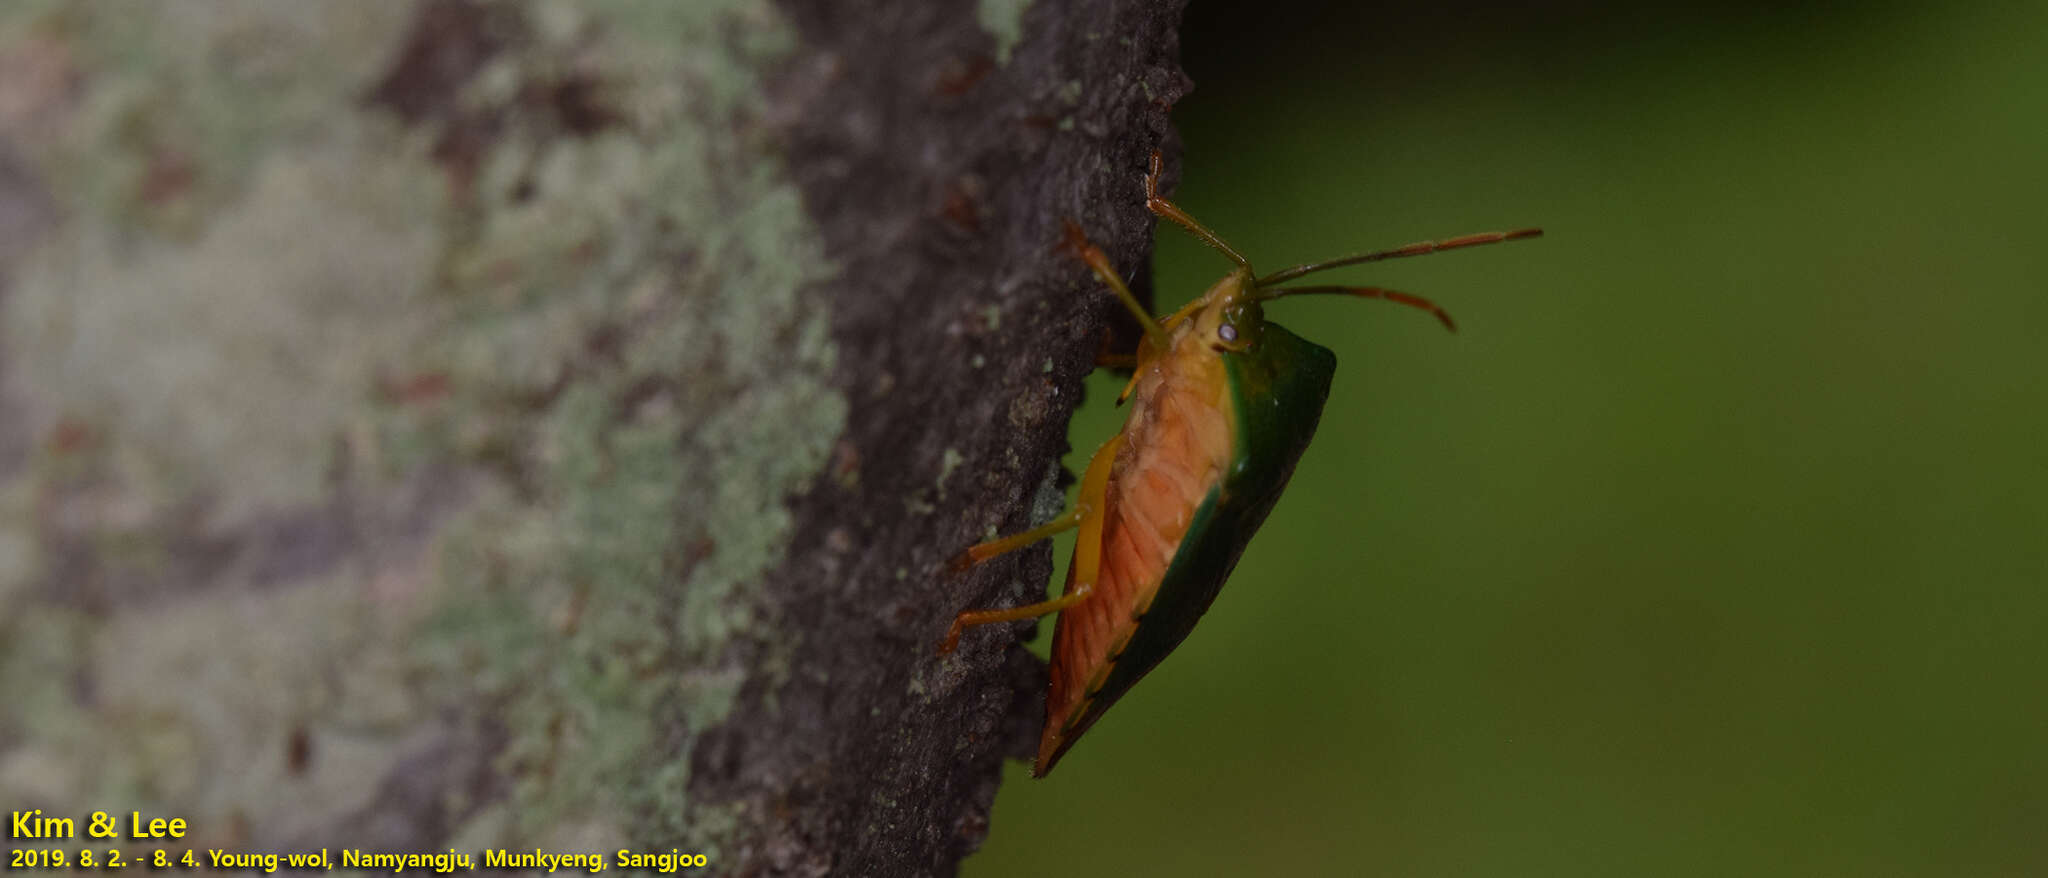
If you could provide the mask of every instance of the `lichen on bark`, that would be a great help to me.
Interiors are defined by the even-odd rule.
[[[979,842],[1004,756],[1028,749],[1041,670],[997,631],[942,662],[930,650],[953,611],[1038,593],[1051,566],[1042,549],[951,577],[938,564],[965,542],[1051,513],[1066,422],[1101,335],[1105,300],[1055,244],[1061,219],[1080,218],[1121,265],[1143,266],[1149,228],[1132,171],[1169,138],[1164,106],[1185,87],[1172,60],[1177,3],[1072,0],[1000,5],[994,33],[972,7],[753,0],[338,4],[85,1],[12,3],[0,16],[0,390],[0,797],[34,807],[172,809],[193,822],[195,843],[234,848],[690,848],[741,874],[945,873]]]
[[[799,288],[831,273],[795,191],[739,120],[761,112],[760,77],[793,43],[763,3],[508,8],[443,3],[369,27],[359,20],[309,27],[297,3],[247,4],[207,17],[196,4],[156,9],[153,23],[94,4],[12,12],[9,52],[61,55],[80,91],[46,98],[55,126],[22,142],[64,216],[16,266],[5,304],[10,395],[34,434],[84,430],[86,447],[39,454],[11,477],[10,544],[38,547],[12,574],[8,668],[26,680],[91,680],[95,703],[14,721],[9,791],[83,801],[88,791],[196,806],[194,822],[264,841],[337,835],[411,756],[459,741],[489,745],[496,763],[471,768],[488,790],[429,825],[485,821],[496,843],[630,840],[638,811],[681,804],[641,778],[658,705],[683,702],[698,728],[718,721],[744,670],[721,666],[723,641],[765,624],[734,591],[779,558],[790,524],[782,498],[820,470],[846,410],[830,383],[829,302],[799,298]],[[150,558],[191,552],[198,542],[232,557],[206,570],[165,570]],[[467,60],[454,77],[406,69],[408,56]],[[324,551],[270,525],[283,516],[330,535]],[[312,766],[284,777],[290,740],[316,741]],[[247,771],[202,771],[242,753],[272,754]],[[33,647],[61,619],[59,642],[82,650]],[[47,503],[69,505],[70,520],[51,522]],[[271,789],[320,805],[287,808]]]

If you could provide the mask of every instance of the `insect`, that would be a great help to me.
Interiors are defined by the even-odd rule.
[[[1192,303],[1159,320],[1140,304],[1101,251],[1069,220],[1065,241],[1135,316],[1145,332],[1133,355],[1098,357],[1098,365],[1133,367],[1134,373],[1118,401],[1131,403],[1125,426],[1092,456],[1073,508],[1041,527],[973,546],[952,561],[957,571],[1072,528],[1080,528],[1064,594],[1028,606],[963,612],[956,617],[938,651],[951,652],[965,628],[1059,613],[1052,652],[1046,719],[1033,774],[1042,777],[1106,710],[1182,641],[1214,600],[1245,547],[1280,495],[1320,418],[1335,366],[1334,353],[1264,319],[1263,302],[1297,294],[1341,294],[1383,300],[1426,310],[1455,331],[1445,310],[1418,296],[1378,287],[1281,286],[1304,276],[1338,267],[1538,236],[1541,229],[1476,234],[1306,264],[1259,276],[1236,250],[1157,191],[1162,159],[1155,151],[1144,184],[1147,208],[1224,254],[1236,267]]]

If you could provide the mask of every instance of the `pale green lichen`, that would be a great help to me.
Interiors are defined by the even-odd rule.
[[[943,494],[948,479],[957,468],[965,462],[966,458],[955,448],[948,446],[942,451],[941,468],[935,484],[939,491]]]
[[[362,741],[404,730],[415,722],[403,665],[364,657],[338,666],[332,660],[376,639],[382,620],[377,608],[362,601],[351,576],[341,575],[298,588],[247,595],[236,601],[189,602],[113,618],[94,639],[97,697],[119,708],[119,746],[105,750],[113,764],[99,768],[99,800],[176,802],[206,816],[242,811],[265,815],[267,831],[289,836],[318,831],[339,815],[371,806],[391,757],[388,746]],[[280,744],[301,724],[311,727],[323,742],[321,756],[295,777]],[[224,759],[234,760],[232,784],[217,776]],[[263,685],[253,685],[249,675],[260,668]],[[316,802],[303,802],[307,790],[318,790]]]
[[[998,64],[1007,63],[1015,46],[1022,38],[1024,12],[1030,7],[1031,0],[979,0],[977,7],[977,17],[981,27],[996,38]]]
[[[1051,521],[1065,511],[1067,506],[1067,491],[1059,484],[1065,472],[1063,464],[1056,460],[1041,479],[1033,495],[1031,515],[1031,524],[1035,527]]]
[[[102,426],[140,457],[141,476],[172,497],[213,490],[222,477],[235,482],[214,512],[229,527],[270,510],[309,502],[320,497],[333,438],[365,394],[365,378],[378,364],[396,362],[424,329],[415,300],[430,278],[440,237],[434,225],[439,180],[421,163],[387,161],[338,130],[332,141],[264,161],[238,202],[188,244],[131,240],[112,225],[85,223],[35,253],[5,306],[4,325],[27,380],[21,384],[34,409],[63,412]]]
[[[12,605],[32,583],[43,562],[37,541],[33,537],[33,520],[36,510],[34,483],[27,479],[0,480],[0,608]]]
[[[457,447],[532,447],[538,502],[480,504],[455,549],[491,575],[457,590],[484,600],[456,599],[439,630],[454,645],[490,629],[515,730],[505,758],[531,767],[535,781],[521,788],[520,824],[537,827],[565,815],[597,815],[626,824],[629,836],[683,838],[715,846],[720,809],[686,802],[687,762],[649,763],[662,724],[679,721],[693,734],[724,719],[747,676],[723,650],[734,637],[753,637],[786,651],[796,646],[741,591],[781,557],[792,522],[785,501],[822,470],[847,410],[828,382],[834,358],[823,304],[798,298],[798,290],[830,273],[794,188],[776,174],[755,145],[698,122],[754,111],[760,98],[751,77],[790,43],[763,3],[728,1],[696,4],[616,4],[600,7],[601,81],[621,83],[605,96],[632,117],[635,131],[505,150],[480,173],[480,189],[507,200],[487,205],[474,243],[450,261],[453,275],[472,299],[447,343],[424,355],[471,391],[453,403],[490,427],[446,434]],[[577,376],[536,429],[499,400],[550,386],[568,372]],[[543,623],[562,606],[581,607],[572,631],[551,633]],[[530,175],[533,195],[511,200],[519,176]],[[764,662],[769,677],[788,660],[771,654]],[[595,358],[587,350],[601,336],[610,350]]]
[[[441,188],[425,162],[396,161],[332,106],[354,102],[405,25],[405,11],[243,2],[226,11],[198,4],[12,6],[0,20],[0,52],[38,52],[54,66],[93,71],[88,89],[25,142],[71,223],[24,261],[0,320],[22,372],[17,388],[37,412],[64,412],[130,439],[144,477],[172,496],[202,489],[187,474],[233,474],[240,487],[216,513],[232,520],[261,508],[314,497],[337,419],[360,395],[359,379],[368,364],[407,344],[405,305],[431,272]]]
[[[728,808],[686,801],[687,760],[666,759],[686,737],[723,720],[747,678],[725,647],[742,636],[784,651],[765,662],[771,685],[796,643],[749,599],[746,588],[782,557],[792,523],[786,500],[822,471],[847,409],[829,381],[835,360],[825,305],[798,292],[831,273],[795,190],[738,118],[761,110],[760,76],[794,41],[767,0],[535,5],[530,38],[480,71],[458,98],[465,108],[514,112],[522,82],[573,68],[590,77],[621,124],[585,137],[527,136],[516,123],[488,150],[459,205],[431,156],[433,130],[409,130],[362,100],[403,39],[409,8],[247,1],[229,5],[24,4],[0,14],[0,40],[59,39],[95,76],[34,156],[71,220],[34,252],[1,313],[19,396],[43,425],[63,413],[104,430],[108,508],[137,509],[131,554],[159,553],[164,510],[203,496],[217,530],[327,498],[341,459],[353,490],[373,499],[436,468],[465,471],[460,508],[416,551],[337,569],[260,596],[226,588],[184,597],[178,607],[92,617],[31,601],[20,584],[40,577],[29,475],[0,486],[0,677],[13,702],[0,730],[0,799],[56,788],[64,801],[178,802],[202,820],[247,813],[265,838],[320,827],[389,773],[407,732],[450,712],[486,711],[507,737],[495,769],[509,777],[513,801],[475,814],[455,834],[476,843],[685,838],[709,851],[740,822]],[[322,743],[306,777],[280,782],[277,764],[249,772],[175,770],[276,749],[295,724],[310,724]],[[168,148],[197,169],[187,190],[159,201],[135,193]],[[392,399],[380,386],[429,375],[446,391],[424,404]],[[108,686],[90,707],[63,688],[83,671]],[[286,793],[324,807],[282,806]]]
[[[32,545],[0,577],[0,678],[9,697],[0,714],[0,798],[77,805],[178,803],[220,831],[228,814],[258,815],[275,835],[341,817],[394,762],[394,747],[337,735],[291,784],[280,783],[292,728],[334,717],[388,715],[386,694],[408,708],[402,677],[374,656],[392,642],[365,619],[363,580],[383,571],[313,574],[280,592],[246,589],[247,565],[226,565],[207,582],[171,581],[174,533],[219,540],[273,512],[320,501],[372,371],[408,343],[417,294],[432,277],[441,176],[350,110],[404,29],[409,11],[272,4],[79,3],[0,7],[0,55],[26,60],[65,88],[37,93],[34,77],[8,81],[8,98],[38,108],[38,123],[12,138],[63,217],[23,255],[0,314],[11,400],[37,435],[64,421],[86,438],[71,452],[40,451],[0,489],[0,546]],[[87,582],[48,580],[55,553],[89,554],[109,581],[139,582],[145,596],[103,591],[93,609]],[[54,528],[72,539],[55,550],[42,536]]]
[[[354,102],[387,62],[413,12],[402,4],[300,4],[281,0],[133,3],[60,1],[52,3],[8,3],[0,24],[0,42],[14,46],[38,40],[55,44],[88,84],[56,125],[38,126],[27,140],[39,153],[39,164],[70,205],[88,210],[96,222],[187,238],[205,228],[214,211],[236,200],[266,164],[355,124],[335,111]],[[168,164],[189,166],[197,184],[176,198],[138,199],[148,177]],[[276,152],[288,140],[294,149]]]

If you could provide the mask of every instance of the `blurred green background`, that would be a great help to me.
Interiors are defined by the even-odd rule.
[[[1176,110],[1188,148],[1179,200],[1265,269],[1424,238],[1541,224],[1545,239],[1337,272],[1324,282],[1374,283],[1432,296],[1461,320],[1455,337],[1411,310],[1336,298],[1280,302],[1268,316],[1339,352],[1340,368],[1322,427],[1285,496],[1200,629],[1040,782],[1013,765],[972,878],[1149,874],[1634,875],[2048,875],[2048,342],[2048,3],[1841,5],[1791,13],[1766,7],[1334,9],[1194,0],[1183,52],[1199,89]],[[1160,305],[1184,302],[1227,266],[1171,227],[1157,251]],[[1098,376],[1073,440],[1083,456],[1118,426],[1113,380]]]

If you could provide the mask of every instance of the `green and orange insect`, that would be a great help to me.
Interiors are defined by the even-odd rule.
[[[1445,311],[1422,297],[1376,287],[1280,285],[1326,269],[1536,236],[1540,229],[1478,234],[1307,264],[1260,276],[1235,249],[1157,192],[1161,158],[1155,153],[1144,183],[1148,210],[1186,229],[1237,266],[1198,299],[1163,319],[1155,319],[1137,300],[1103,254],[1069,221],[1066,241],[1135,316],[1145,331],[1134,355],[1101,361],[1136,369],[1120,400],[1132,404],[1125,426],[1090,458],[1074,508],[1039,528],[973,546],[954,561],[962,569],[1078,526],[1079,534],[1063,596],[1027,606],[959,613],[939,650],[950,653],[965,628],[1061,613],[1055,632],[1045,725],[1033,774],[1042,777],[1105,711],[1182,641],[1214,600],[1250,538],[1278,498],[1318,424],[1336,364],[1334,353],[1264,319],[1262,303],[1285,296],[1323,292],[1381,299],[1429,311],[1454,330]]]

